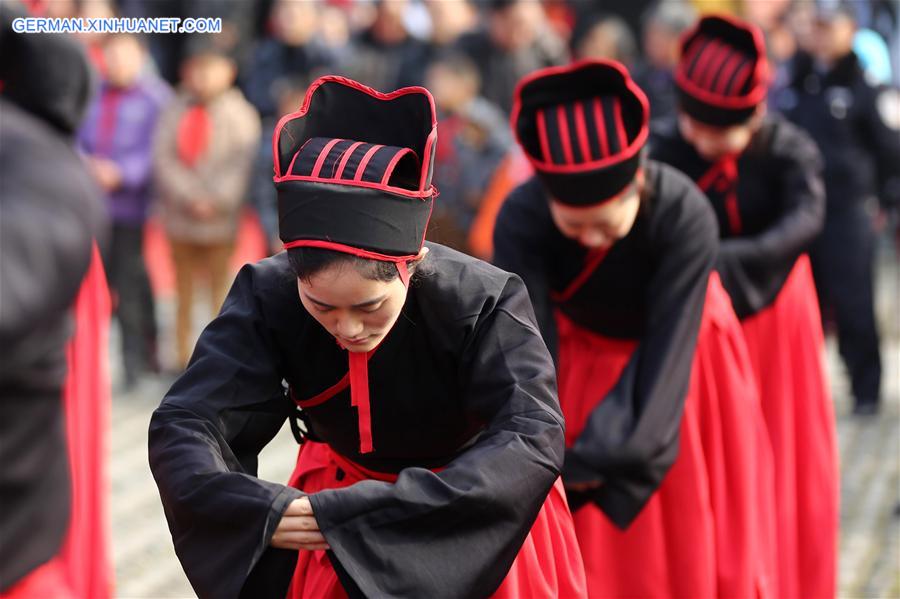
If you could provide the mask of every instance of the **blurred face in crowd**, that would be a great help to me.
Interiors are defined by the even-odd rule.
[[[289,46],[301,46],[307,43],[315,34],[319,25],[319,17],[320,9],[318,0],[278,0],[273,7],[271,13],[272,22],[275,28],[278,39]]]
[[[528,47],[533,43],[539,32],[545,17],[542,6],[537,0],[518,0],[513,4],[498,10],[493,11],[490,18],[490,35],[495,45],[504,50],[511,52],[517,51]]]
[[[451,64],[436,62],[428,69],[426,77],[427,81],[426,86],[432,92],[438,109],[445,112],[454,113],[459,111],[478,94],[478,76],[474,73],[469,73],[456,69]]]
[[[145,57],[145,52],[139,41],[134,36],[127,34],[118,34],[108,38],[104,46],[104,58],[106,66],[106,78],[110,85],[119,88],[126,88],[132,86],[140,76],[144,65]]]
[[[574,207],[551,199],[550,205],[551,215],[558,229],[567,237],[590,249],[607,249],[626,236],[632,228],[640,208],[640,193],[644,183],[644,175],[642,169],[637,175],[634,181],[615,197],[599,205]]]
[[[404,21],[404,16],[407,9],[407,0],[381,0],[378,4],[375,17],[371,30],[375,38],[385,44],[397,44],[403,42],[408,35]]]
[[[810,43],[812,52],[816,59],[826,64],[831,64],[842,58],[851,52],[856,31],[856,24],[850,16],[841,13],[826,19],[820,18],[815,19],[812,26]]]
[[[679,113],[678,120],[679,128],[682,135],[697,151],[704,159],[713,162],[728,155],[736,155],[742,153],[749,144],[753,136],[758,129],[765,112],[764,105],[760,105],[756,112],[747,122],[727,127],[716,127],[697,121],[683,112]]]
[[[680,54],[679,33],[675,32],[658,22],[649,21],[644,29],[642,41],[645,58],[648,63],[659,69],[672,70],[676,67]]]
[[[202,103],[213,99],[230,88],[235,80],[236,68],[233,62],[227,58],[216,54],[200,54],[188,60],[185,70],[185,83],[189,91]]]
[[[580,58],[611,59],[628,64],[633,60],[635,51],[633,38],[626,24],[617,18],[609,18],[599,22],[591,28],[579,44],[575,54]]]
[[[473,28],[476,23],[476,15],[473,7],[469,0],[428,0],[427,5],[432,27],[431,36],[431,41],[439,45],[446,45],[452,43],[463,33]]]
[[[399,316],[407,297],[407,289],[398,276],[387,282],[366,277],[354,266],[345,262],[340,262],[323,269],[306,279],[298,279],[298,289],[301,303],[313,318],[350,352],[367,352],[377,347],[390,331]],[[429,249],[423,248],[418,258],[423,258]]]

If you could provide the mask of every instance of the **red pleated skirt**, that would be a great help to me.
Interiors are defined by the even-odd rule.
[[[808,257],[804,255],[797,262],[773,305],[742,323],[754,372],[761,392],[761,403],[775,458],[775,481],[777,530],[778,596],[786,598],[834,598],[836,590],[836,563],[840,489],[834,412],[824,367],[824,343],[818,304]]]
[[[595,504],[587,504],[573,515],[584,562],[590,596],[598,598],[623,597],[684,598],[772,596],[772,457],[762,417],[757,390],[739,323],[716,273],[710,279],[688,394],[681,426],[679,455],[660,487],[627,530],[616,528]],[[607,338],[581,328],[558,313],[560,341],[560,399],[567,424],[567,442],[570,446],[581,432],[598,398],[614,386],[637,345],[633,342]]]
[[[109,536],[106,499],[108,490],[105,455],[111,403],[108,369],[108,332],[111,308],[108,287],[99,254],[95,246],[89,270],[82,283],[74,308],[75,331],[66,348],[68,374],[63,389],[63,407],[65,415],[71,482],[71,508],[69,528],[59,553],[48,562],[37,568],[4,594],[0,594],[0,599],[82,599],[106,599],[112,596],[113,581],[109,550]]]
[[[503,583],[492,597],[500,599],[578,599],[587,597],[585,579],[571,517],[561,481],[557,480]],[[307,442],[301,446],[296,467],[289,484],[308,493],[349,486],[360,481],[374,478],[389,481],[396,478],[366,470],[334,453],[326,444]],[[296,569],[287,594],[287,599],[346,599],[347,595],[324,551],[300,551]],[[342,481],[337,478],[338,468],[345,473]]]

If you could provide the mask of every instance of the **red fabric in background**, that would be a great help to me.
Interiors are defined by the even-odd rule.
[[[505,580],[492,598],[497,599],[577,599],[586,597],[584,574],[568,507],[560,478],[551,491]],[[391,482],[397,477],[370,472],[334,454],[326,444],[306,441],[300,448],[296,467],[289,484],[308,493],[314,493],[322,490],[346,487],[363,480],[374,478]],[[287,595],[287,599],[346,599],[347,595],[340,583],[324,551],[300,551],[296,570]],[[344,472],[343,480],[338,480],[338,468]]]
[[[781,291],[771,307],[743,321],[742,325],[761,394],[762,408],[774,452],[777,531],[778,597],[833,598],[836,592],[836,565],[840,488],[835,418],[824,366],[824,341],[818,304],[808,257],[804,255],[799,258]]]
[[[1,599],[109,599],[113,592],[113,572],[110,556],[110,536],[107,500],[109,489],[106,463],[111,401],[108,367],[108,334],[111,309],[111,302],[100,255],[95,245],[90,266],[78,294],[73,311],[75,331],[66,348],[68,374],[63,389],[63,407],[65,415],[71,482],[71,509],[69,529],[59,553],[48,562],[37,568],[4,594],[0,594]]]
[[[679,456],[660,487],[627,531],[618,530],[594,504],[588,504],[574,513],[575,527],[585,564],[590,597],[740,597],[773,596],[770,561],[772,529],[771,452],[763,424],[758,395],[739,324],[716,273],[710,279],[691,381],[682,422]],[[636,342],[607,338],[581,328],[558,313],[560,341],[560,399],[567,424],[567,445],[575,442],[597,402],[614,386],[636,347]]]
[[[109,290],[99,253],[95,245],[91,266],[83,281],[75,306],[75,332],[67,348],[68,376],[64,389],[64,399],[72,480],[72,514],[69,531],[59,556],[76,597],[103,599],[112,598],[113,574],[110,550],[110,533],[107,501],[110,489],[107,468],[108,435],[110,426],[111,394],[108,367],[108,338],[111,309]]]
[[[150,218],[145,227],[144,255],[154,295],[158,297],[172,297],[174,293],[174,272],[170,249],[164,229],[158,219]],[[231,258],[231,270],[236,273],[244,264],[253,263],[267,256],[268,242],[254,210],[250,208],[245,208],[240,218],[235,249]]]

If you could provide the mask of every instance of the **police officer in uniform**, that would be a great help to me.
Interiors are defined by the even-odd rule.
[[[873,256],[876,235],[873,216],[878,196],[884,210],[895,209],[900,195],[900,95],[897,90],[883,87],[868,79],[852,47],[856,24],[852,7],[845,2],[818,3],[810,49],[794,58],[790,85],[779,98],[779,108],[793,121],[806,129],[818,143],[825,160],[827,213],[824,231],[812,254],[814,274],[824,317],[836,321],[840,352],[851,377],[855,414],[872,414],[878,412],[881,374],[879,343],[874,311],[873,276]]]

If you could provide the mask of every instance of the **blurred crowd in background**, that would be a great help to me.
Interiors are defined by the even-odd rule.
[[[739,14],[758,24],[765,32],[775,77],[768,108],[794,114],[799,90],[811,92],[809,73],[825,76],[853,51],[872,85],[895,87],[900,83],[898,5],[888,0],[826,3],[803,0],[665,0],[659,1],[469,0],[154,0],[31,0],[31,13],[51,17],[222,17],[223,32],[210,35],[86,35],[81,38],[102,81],[77,138],[94,176],[106,194],[113,235],[102,250],[121,328],[124,388],[133,387],[146,373],[185,367],[194,343],[194,297],[209,294],[210,316],[219,310],[237,261],[254,260],[279,251],[275,190],[272,184],[272,133],[280,116],[298,110],[310,81],[325,73],[342,74],[383,91],[423,84],[433,93],[440,116],[434,180],[440,194],[428,236],[432,239],[489,260],[493,221],[506,194],[531,174],[513,139],[508,120],[515,84],[533,69],[589,58],[615,59],[627,66],[650,98],[652,120],[670,118],[676,109],[673,73],[678,57],[678,36],[702,14],[711,10]],[[159,347],[154,299],[173,291],[177,300],[174,347]],[[883,201],[868,208],[873,232],[897,225],[890,217],[892,192],[869,191]],[[884,119],[900,118],[896,95],[881,100]],[[833,99],[820,95],[835,118]],[[819,124],[813,119],[799,124],[814,130]]]

